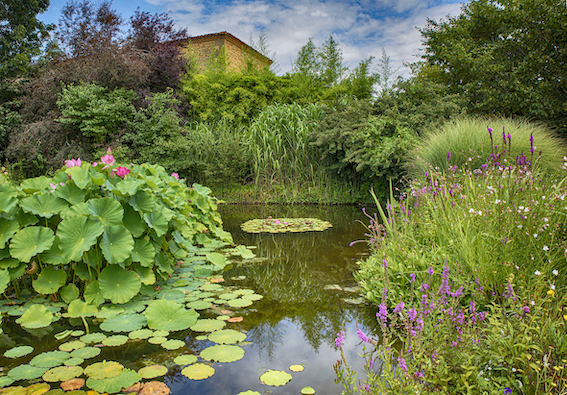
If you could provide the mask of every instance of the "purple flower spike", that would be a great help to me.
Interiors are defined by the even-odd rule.
[[[335,340],[335,344],[336,348],[341,348],[344,341],[344,335],[345,335],[344,331],[341,330],[338,334],[337,332],[337,336]]]
[[[449,161],[451,157],[451,152],[449,151],[448,150],[447,159]]]
[[[362,342],[369,343],[370,341],[370,339],[359,329],[357,329],[357,334],[360,340],[364,341]]]

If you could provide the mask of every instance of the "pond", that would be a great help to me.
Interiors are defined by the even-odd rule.
[[[168,351],[149,341],[129,341],[115,347],[100,346],[102,351],[93,361],[119,361],[124,367],[138,371],[146,365],[162,365],[168,368],[167,374],[161,378],[171,389],[171,394],[233,395],[250,390],[265,394],[300,394],[302,387],[311,386],[320,394],[339,394],[343,388],[334,383],[335,375],[333,365],[340,357],[334,346],[335,335],[343,328],[346,333],[344,347],[348,362],[356,369],[362,371],[362,358],[356,358],[361,346],[356,334],[357,325],[366,332],[373,333],[376,327],[375,309],[361,298],[352,274],[357,268],[356,262],[368,255],[367,244],[362,242],[349,245],[352,241],[364,239],[365,228],[359,221],[368,222],[359,206],[261,206],[224,205],[219,207],[225,229],[233,235],[235,243],[249,246],[256,255],[254,259],[234,262],[223,274],[223,286],[233,289],[247,289],[263,296],[249,307],[237,310],[242,322],[229,322],[226,328],[235,329],[246,334],[246,340],[238,345],[245,350],[244,358],[230,363],[209,362],[216,372],[211,377],[201,380],[190,380],[181,374],[182,367],[174,362],[174,358],[184,354],[198,355],[203,350],[214,345],[212,341],[190,330],[171,333],[169,341],[184,341],[182,349]],[[19,363],[28,362],[35,354],[56,349],[71,338],[57,340],[56,335],[69,329],[79,331],[85,328],[81,319],[60,320],[45,328],[31,330],[20,327],[13,318],[5,317],[3,325],[4,333],[0,335],[0,372],[12,369]],[[239,229],[242,223],[255,218],[269,218],[315,217],[331,222],[333,227],[321,232],[262,234],[248,234]],[[284,371],[292,375],[291,381],[282,386],[267,386],[260,381],[260,376],[270,370]],[[5,350],[27,344],[35,349],[34,353],[17,361],[1,357]],[[90,332],[104,329],[98,320],[89,320]],[[304,371],[290,372],[290,365],[303,365]],[[172,291],[162,298],[174,298],[176,292],[183,296],[183,292]],[[202,317],[215,316],[207,310],[202,310]],[[13,385],[25,385],[35,382],[22,380]],[[72,336],[81,336],[80,332]]]

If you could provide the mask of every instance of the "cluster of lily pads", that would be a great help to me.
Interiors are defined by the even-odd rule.
[[[275,218],[269,217],[265,219],[255,219],[247,221],[241,225],[242,230],[249,233],[281,233],[290,232],[295,233],[300,232],[323,231],[333,226],[330,222],[321,220],[316,218]]]

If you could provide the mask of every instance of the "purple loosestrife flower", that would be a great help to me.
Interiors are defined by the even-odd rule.
[[[451,153],[449,150],[447,156],[447,161],[449,161],[451,157]]]
[[[376,314],[377,318],[382,322],[386,322],[388,313],[386,304],[384,303],[380,303],[379,307],[379,311]]]
[[[398,363],[398,368],[400,368],[403,372],[407,373],[408,371],[407,365],[405,359],[406,358],[400,357],[397,359]]]
[[[357,334],[360,340],[361,340],[366,343],[369,343],[370,341],[370,339],[361,331],[363,330],[357,329]]]
[[[434,270],[433,267],[430,266],[428,270],[429,275],[433,275],[434,274]]]
[[[404,306],[404,302],[400,302],[394,309],[393,311],[395,315],[396,314],[399,313],[404,310],[405,304]]]
[[[337,348],[341,348],[343,344],[344,340],[344,336],[345,334],[343,330],[342,329],[339,333],[338,331],[335,341],[335,347]]]
[[[414,321],[417,315],[415,308],[412,308],[408,310],[407,314],[410,321]]]
[[[388,268],[388,263],[386,259],[383,259],[383,266],[385,269]]]

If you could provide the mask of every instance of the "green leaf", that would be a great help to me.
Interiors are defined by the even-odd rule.
[[[128,230],[122,225],[116,226],[106,226],[100,243],[100,247],[104,256],[109,263],[112,264],[122,263],[131,256],[132,251],[134,247],[134,240]]]
[[[283,386],[292,379],[292,376],[288,373],[282,371],[270,370],[260,376],[260,381],[265,384],[271,386]]]
[[[156,198],[154,195],[148,192],[144,191],[138,191],[135,196],[130,198],[129,203],[134,209],[142,214],[145,213],[152,213]]]
[[[131,196],[135,195],[138,190],[144,183],[142,180],[136,179],[131,179],[118,181],[112,190],[113,193],[122,196]]]
[[[174,359],[174,363],[180,365],[187,365],[195,363],[198,359],[197,356],[193,355],[180,355]]]
[[[20,227],[17,221],[5,219],[6,218],[0,218],[0,249],[3,249],[8,241],[20,228]]]
[[[131,232],[134,237],[140,237],[146,231],[147,227],[145,221],[141,218],[140,214],[133,209],[129,204],[124,204],[124,210],[123,223],[126,228]]]
[[[145,379],[150,379],[158,377],[163,376],[168,372],[168,370],[165,366],[161,365],[151,365],[140,369],[138,372],[144,380]]]
[[[30,346],[18,346],[6,351],[3,355],[7,358],[19,358],[28,355],[35,350],[34,349],[34,348]]]
[[[62,364],[66,360],[70,358],[70,354],[66,352],[60,351],[51,351],[42,353],[37,355],[30,361],[30,365],[38,367],[46,368],[50,368],[58,366]]]
[[[105,299],[101,292],[99,282],[95,280],[90,283],[85,287],[84,296],[85,301],[90,304],[97,307],[101,304],[104,303]]]
[[[26,212],[37,215],[41,217],[50,218],[54,215],[59,214],[63,210],[68,208],[68,203],[64,200],[50,193],[44,193],[35,195],[25,198],[20,201],[20,207]]]
[[[79,296],[79,290],[76,286],[75,284],[68,284],[61,289],[60,294],[60,295],[64,302],[69,303],[78,298]]]
[[[79,299],[77,299],[72,301],[69,305],[68,309],[68,313],[69,317],[74,318],[94,316],[98,311],[97,307],[87,303]]]
[[[11,280],[11,278],[9,270],[6,270],[0,269],[0,293],[4,293],[7,287]]]
[[[232,329],[225,329],[221,330],[215,331],[208,336],[209,340],[214,342],[218,344],[231,344],[241,342],[245,340],[247,336],[243,333]]]
[[[54,242],[50,249],[40,254],[41,261],[47,263],[53,264],[54,265],[58,265],[62,264],[67,263],[66,257],[63,257],[62,253],[59,247],[59,238],[55,238]]]
[[[130,332],[136,330],[142,329],[147,323],[146,316],[139,314],[121,314],[114,317],[107,318],[100,326],[100,330],[101,329],[107,332]]]
[[[81,376],[84,370],[79,366],[60,366],[56,367],[50,369],[44,373],[42,377],[44,381],[49,382],[60,382],[69,380]]]
[[[150,268],[154,266],[154,260],[156,253],[154,246],[148,241],[144,239],[136,239],[134,247],[132,253],[132,262],[139,262],[142,266]]]
[[[20,185],[21,189],[25,192],[29,194],[48,189],[52,180],[52,179],[48,178],[44,176],[39,176],[41,177],[32,178],[24,180]]]
[[[28,308],[20,318],[20,323],[24,328],[33,329],[41,328],[49,326],[52,323],[53,315],[46,307],[42,305],[34,304]]]
[[[115,377],[119,375],[125,367],[123,365],[115,361],[105,361],[95,363],[85,368],[84,373],[89,377],[96,380]]]
[[[99,277],[99,284],[101,293],[106,299],[110,299],[112,303],[122,304],[127,302],[137,295],[141,286],[141,280],[135,272],[124,269],[117,265],[111,265],[103,269]]]
[[[85,199],[87,192],[83,190],[78,187],[73,183],[67,183],[62,186],[57,186],[53,193],[55,195],[65,200],[72,205],[83,203]]]
[[[49,266],[43,268],[37,279],[34,280],[32,284],[34,289],[37,292],[41,294],[52,294],[58,291],[66,282],[67,276],[64,270],[57,270],[53,267]]]
[[[215,267],[215,269],[220,270],[222,270],[227,264],[228,263],[225,256],[219,253],[211,252],[213,253],[210,253],[206,254],[206,259],[212,263]]]
[[[76,186],[81,189],[85,189],[89,186],[92,185],[92,181],[90,175],[87,165],[80,167],[76,166],[66,169],[64,172],[71,175],[71,179],[75,182]]]
[[[155,210],[150,213],[144,213],[144,219],[148,226],[154,230],[159,237],[163,236],[167,232],[168,228],[168,221],[160,211]]]
[[[13,237],[10,243],[10,252],[13,257],[23,262],[29,262],[32,257],[51,248],[54,242],[55,238],[53,231],[49,228],[36,226],[31,226],[19,230]]]
[[[195,324],[190,327],[192,331],[201,332],[211,332],[223,329],[227,324],[223,321],[212,319],[199,319]]]
[[[142,283],[142,284],[147,285],[151,285],[155,283],[156,279],[154,271],[150,268],[142,267],[136,267],[135,269],[139,276]]]
[[[49,369],[46,367],[40,367],[32,366],[28,364],[25,364],[14,367],[8,373],[8,377],[14,380],[32,380],[40,377]]]
[[[256,255],[249,249],[242,245],[238,245],[235,249],[238,254],[244,259],[250,259],[255,257]]]
[[[91,377],[87,379],[86,385],[90,388],[100,393],[105,393],[112,394],[120,392],[121,389],[131,386],[139,381],[143,378],[136,372],[132,370],[128,369],[123,369],[117,376],[98,380]]]
[[[105,226],[122,225],[122,222],[124,214],[124,210],[121,204],[117,200],[107,197],[103,197],[105,198],[92,199],[87,202],[90,211],[98,220],[101,223]]]
[[[193,310],[186,310],[183,305],[172,301],[164,300],[156,300],[149,304],[144,314],[146,315],[149,329],[159,329],[169,331],[177,331],[186,329],[195,324],[197,321],[199,314]]]
[[[83,253],[91,248],[97,242],[97,238],[103,233],[104,229],[103,225],[97,221],[90,220],[85,217],[75,215],[67,217],[59,223],[57,234],[60,240],[60,248],[63,255],[68,261],[80,261]]]
[[[200,380],[205,379],[212,376],[215,372],[214,368],[208,365],[200,363],[196,363],[186,367],[182,369],[181,374],[188,378],[192,380]]]
[[[202,358],[207,360],[224,363],[234,362],[243,358],[245,353],[244,349],[238,346],[230,345],[214,345],[203,350],[200,354]]]
[[[0,192],[0,212],[8,212],[12,210],[17,205],[18,201],[18,199],[10,193],[4,192]]]

